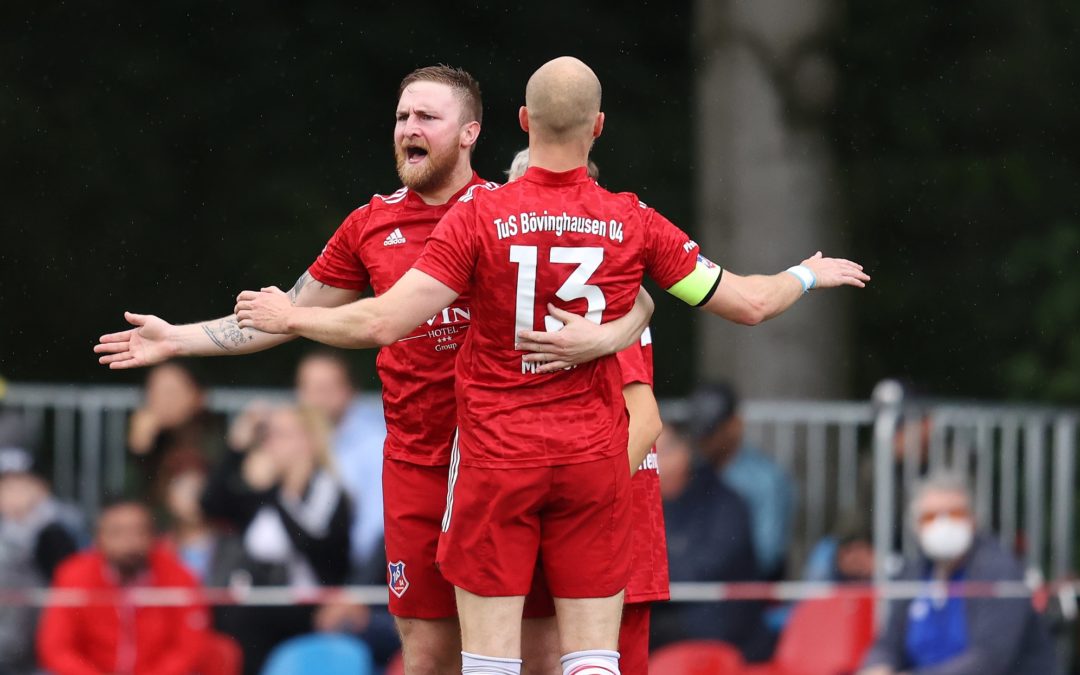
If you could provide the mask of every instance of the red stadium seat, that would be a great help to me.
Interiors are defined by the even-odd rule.
[[[213,633],[208,640],[203,658],[198,670],[199,675],[241,675],[243,666],[243,656],[241,647],[234,639],[226,635],[218,633]]]
[[[402,655],[399,650],[392,658],[388,664],[384,672],[384,675],[405,675],[404,664]]]
[[[873,640],[874,622],[874,601],[869,598],[834,597],[802,601],[795,607],[781,637],[773,660],[766,664],[748,666],[745,671],[746,675],[838,675],[857,671],[862,658]]]
[[[669,645],[658,650],[651,655],[649,662],[650,675],[742,675],[744,666],[743,660],[738,650],[732,646],[723,642],[707,640],[692,640]]]

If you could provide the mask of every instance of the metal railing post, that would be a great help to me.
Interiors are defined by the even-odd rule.
[[[894,441],[900,416],[901,401],[891,401],[883,404],[877,414],[874,425],[874,478],[873,543],[875,559],[874,581],[879,584],[888,581],[889,573],[889,566],[894,538],[893,526],[895,521]],[[876,614],[879,624],[883,622],[887,606],[884,601],[878,601]]]

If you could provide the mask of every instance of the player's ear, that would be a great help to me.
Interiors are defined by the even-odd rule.
[[[524,105],[519,108],[519,122],[521,129],[527,133],[529,132],[529,125],[528,110]]]
[[[481,127],[479,122],[476,121],[472,121],[463,126],[461,133],[460,140],[462,147],[470,147],[474,146],[478,139]]]
[[[602,133],[605,119],[605,114],[602,112],[598,112],[596,120],[594,124],[593,135],[594,139],[599,137]]]

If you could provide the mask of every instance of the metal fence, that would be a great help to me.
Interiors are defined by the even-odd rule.
[[[798,495],[789,572],[796,573],[809,548],[849,513],[871,514],[879,581],[884,579],[895,550],[910,551],[914,545],[902,511],[917,479],[928,471],[948,467],[972,475],[978,523],[997,532],[1007,546],[1023,553],[1033,580],[1065,577],[1073,567],[1077,424],[1078,410],[1060,408],[905,401],[898,397],[875,402],[747,401],[742,408],[749,441],[771,456],[795,479]],[[15,384],[10,384],[4,405],[22,416],[60,497],[78,502],[89,515],[96,513],[104,491],[121,491],[125,478],[128,415],[140,404],[140,391],[136,387]],[[253,399],[284,400],[291,396],[284,390],[221,388],[212,390],[208,405],[214,410],[232,417]],[[663,401],[664,414],[679,415],[682,401]]]

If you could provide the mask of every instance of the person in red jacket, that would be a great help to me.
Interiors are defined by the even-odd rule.
[[[53,590],[81,589],[96,595],[87,604],[78,606],[50,605],[43,615],[37,638],[38,657],[42,667],[56,675],[187,675],[196,671],[209,639],[209,617],[206,608],[197,603],[179,606],[140,606],[129,602],[126,591],[137,588],[189,588],[197,592],[198,584],[176,556],[164,546],[155,544],[152,517],[146,506],[136,502],[116,502],[104,509],[99,520],[94,548],[71,557],[58,568],[53,582]],[[116,603],[110,598],[99,599],[96,594],[106,595],[117,593]]]

